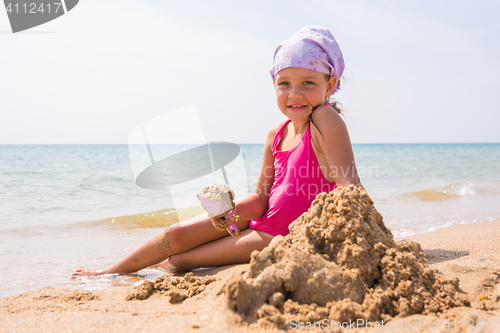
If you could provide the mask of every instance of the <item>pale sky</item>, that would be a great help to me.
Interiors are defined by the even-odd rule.
[[[361,0],[247,1],[81,0],[74,9],[58,19],[20,33],[12,34],[6,12],[0,9],[0,144],[62,144],[127,143],[129,134],[144,122],[170,111],[195,104],[207,141],[225,141],[237,143],[262,143],[269,128],[285,119],[277,107],[269,71],[275,48],[305,25],[329,27],[343,52],[346,65],[344,86],[336,96],[345,108],[345,119],[353,143],[409,143],[500,142],[500,19],[500,1],[423,0]]]

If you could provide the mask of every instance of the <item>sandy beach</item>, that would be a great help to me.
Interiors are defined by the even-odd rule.
[[[225,294],[221,293],[224,283],[234,274],[240,274],[248,268],[248,264],[230,266],[195,272],[194,276],[215,278],[214,282],[208,284],[202,292],[179,303],[171,304],[167,295],[155,291],[145,300],[126,300],[127,296],[134,291],[135,287],[117,287],[89,292],[64,289],[45,288],[38,291],[24,293],[0,299],[1,332],[109,332],[116,331],[139,332],[255,332],[275,331],[235,323],[233,313],[227,309]],[[471,307],[454,308],[437,315],[415,315],[403,318],[394,318],[391,322],[393,328],[389,330],[389,325],[373,329],[361,328],[353,331],[394,332],[496,332],[500,331],[500,247],[497,242],[500,237],[500,220],[462,225],[456,225],[429,233],[419,234],[409,239],[420,243],[431,267],[440,271],[445,279],[460,278],[460,291],[471,303]],[[330,326],[325,331],[343,331]]]

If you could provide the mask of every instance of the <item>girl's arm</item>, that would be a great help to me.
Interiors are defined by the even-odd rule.
[[[314,133],[313,138],[319,147],[320,153],[324,154],[330,168],[330,175],[334,178],[336,183],[340,185],[361,185],[356,167],[351,144],[347,128],[341,116],[330,107],[324,105],[318,107],[314,112],[314,121],[320,130],[320,134],[313,124],[311,124],[312,133]]]
[[[268,200],[274,180],[274,157],[272,153],[272,145],[276,134],[279,128],[279,124],[272,128],[268,133],[265,140],[261,169],[259,174],[255,191],[236,204],[235,212],[243,219],[253,219],[258,218],[265,214],[268,208]]]

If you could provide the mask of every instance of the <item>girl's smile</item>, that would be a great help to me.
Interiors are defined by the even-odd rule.
[[[292,104],[290,105],[288,105],[287,108],[292,112],[299,112],[305,110],[308,106],[309,105]]]

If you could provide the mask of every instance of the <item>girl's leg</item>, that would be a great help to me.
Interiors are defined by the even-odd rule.
[[[240,237],[235,237],[227,236],[199,246],[185,252],[180,253],[170,256],[167,260],[155,266],[171,271],[180,271],[203,267],[213,267],[227,265],[231,264],[246,263],[250,261],[251,253],[255,250],[262,251],[270,242],[275,237],[264,232],[246,228],[242,233]]]
[[[72,274],[71,278],[75,278],[79,276],[94,276],[103,274],[122,273],[128,273],[137,271],[163,261],[169,257],[175,254],[184,252],[206,243],[223,237],[228,235],[227,231],[218,231],[213,225],[207,214],[203,214],[188,220],[179,222],[166,229],[161,233],[151,238],[129,254],[123,259],[114,265],[104,270],[92,269],[77,270]],[[248,220],[239,220],[236,224],[240,230],[248,229]]]

